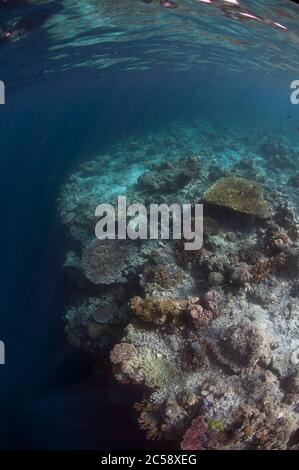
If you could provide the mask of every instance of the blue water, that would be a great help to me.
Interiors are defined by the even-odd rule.
[[[192,51],[192,56],[199,54],[195,46],[180,38],[165,37],[156,66],[158,39],[152,53],[148,52],[155,39],[130,37],[130,43],[115,41],[115,30],[103,45],[95,43],[85,47],[67,46],[60,37],[55,39],[66,57],[54,61],[51,46],[56,43],[50,28],[43,28],[45,19],[61,11],[63,2],[48,2],[42,8],[42,14],[17,41],[0,43],[0,79],[6,82],[6,105],[0,107],[1,258],[0,267],[0,338],[6,345],[6,366],[0,366],[0,448],[40,448],[143,448],[149,445],[139,430],[132,409],[133,402],[141,398],[138,390],[122,387],[103,375],[96,376],[89,356],[70,346],[65,335],[62,315],[70,299],[70,281],[62,267],[69,240],[59,218],[57,201],[61,187],[77,163],[109,150],[113,144],[134,134],[154,133],[178,121],[211,120],[220,126],[222,122],[248,127],[269,124],[299,146],[299,108],[290,104],[290,81],[299,77],[294,68],[292,53],[285,69],[259,69],[256,74],[246,66],[246,51],[242,52],[243,62],[237,72],[223,68],[219,62],[213,68],[213,55],[208,44],[201,45],[201,53],[206,48],[209,61],[203,66],[190,60],[187,70],[183,70],[181,57],[169,55],[169,63],[165,66],[165,44],[176,45],[183,56]],[[28,16],[32,22],[38,6],[13,1],[12,7],[1,10],[1,26],[16,16]],[[102,53],[105,61],[114,51],[121,56],[138,57],[131,68],[113,63],[112,68],[93,66],[93,60]],[[233,26],[235,34],[244,26],[237,22]],[[91,24],[88,38],[94,34]],[[78,34],[81,39],[88,30]],[[119,27],[125,33],[125,27],[122,23]],[[140,65],[143,61],[146,65],[142,71]],[[255,31],[255,42],[260,32]],[[298,22],[294,34],[299,32]]]

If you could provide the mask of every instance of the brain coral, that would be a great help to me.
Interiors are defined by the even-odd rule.
[[[86,278],[95,284],[109,284],[125,282],[126,280],[126,275],[138,262],[138,248],[134,243],[123,240],[110,240],[95,240],[84,250],[81,263]]]
[[[204,194],[204,200],[206,203],[230,209],[237,212],[250,215],[264,219],[269,216],[269,208],[267,203],[264,199],[262,191],[256,182],[242,178],[228,177],[219,180],[210,187]]]

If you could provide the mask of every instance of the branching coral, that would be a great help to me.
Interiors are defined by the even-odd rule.
[[[184,370],[190,370],[195,372],[204,368],[208,365],[208,361],[205,350],[204,345],[198,341],[194,341],[187,345],[182,355],[182,366]]]
[[[231,444],[231,448],[242,448],[242,442],[250,443],[252,448],[262,450],[273,450],[286,449],[289,439],[293,429],[293,423],[286,409],[280,411],[285,411],[279,414],[275,410],[275,404],[270,401],[261,410],[256,407],[252,407],[248,405],[241,407],[236,414],[233,437]]]
[[[161,425],[162,424],[161,407],[157,406],[150,405],[146,399],[143,400],[134,404],[134,407],[139,414],[138,422],[140,427],[146,434],[147,440],[154,441],[158,439],[162,436]]]
[[[141,429],[145,430],[148,440],[154,440],[171,437],[171,439],[180,435],[187,422],[187,412],[173,400],[166,400],[160,406],[150,402],[145,398],[140,402],[135,404],[135,409],[140,413],[138,420]]]

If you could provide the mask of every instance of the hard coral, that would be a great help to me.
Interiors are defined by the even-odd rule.
[[[253,280],[253,276],[251,272],[250,271],[250,266],[245,263],[240,263],[239,265],[233,268],[231,272],[230,279],[231,283],[236,285],[241,286]]]
[[[159,325],[163,324],[167,321],[176,322],[179,318],[185,306],[185,302],[170,298],[164,298],[160,299],[150,298],[143,299],[137,296],[133,297],[130,303],[130,307],[132,311],[137,317],[146,322],[155,323],[153,324]]]
[[[274,219],[277,224],[285,229],[292,240],[298,240],[299,236],[299,229],[295,212],[290,206],[287,201],[283,203],[280,203],[276,209],[275,217]]]
[[[198,304],[191,304],[190,306],[190,310],[189,310],[192,321],[195,328],[198,329],[205,327],[211,323],[214,318],[213,312],[209,310],[203,308],[202,305]]]
[[[270,401],[262,410],[248,405],[241,407],[236,414],[233,437],[231,444],[231,448],[241,448],[243,442],[250,443],[251,447],[252,448],[260,450],[273,450],[286,449],[293,427],[293,423],[288,413],[284,409],[285,415],[281,412],[278,416],[277,410]]]
[[[201,300],[202,305],[207,309],[211,311],[216,318],[220,313],[221,305],[223,301],[223,297],[219,292],[215,290],[211,290],[211,291],[206,292],[203,296]]]
[[[261,258],[252,268],[251,266],[250,273],[251,273],[253,282],[258,283],[264,281],[271,272],[271,266],[270,262],[268,258]]]
[[[88,280],[95,284],[106,284],[121,283],[126,281],[126,274],[128,270],[133,267],[136,261],[138,250],[137,246],[131,242],[121,240],[98,240],[96,239],[87,247],[83,253],[82,260],[82,267],[85,275]]]
[[[259,218],[266,219],[270,214],[268,205],[264,199],[262,191],[258,185],[254,182],[243,178],[227,177],[229,178],[222,178],[212,185],[204,194],[204,201],[208,204],[215,205],[221,207],[227,208],[240,213],[254,216]]]
[[[162,436],[161,427],[162,421],[161,410],[159,406],[151,405],[145,398],[140,402],[133,404],[136,411],[140,413],[138,420],[140,428],[145,431],[147,439],[153,441],[157,440]]]
[[[125,383],[129,382],[138,383],[142,382],[143,378],[142,374],[138,370],[136,365],[138,354],[138,352],[134,345],[129,343],[119,343],[121,344],[116,344],[110,354],[110,359],[114,369],[115,376],[121,383]]]
[[[266,233],[265,242],[266,248],[270,253],[275,254],[279,253],[289,244],[290,240],[287,234],[282,228],[276,226],[272,226],[270,227],[269,227]]]
[[[193,451],[198,450],[207,450],[209,440],[208,435],[208,426],[203,417],[201,415],[192,421],[191,426],[187,430],[184,435],[181,444],[181,450],[189,450]]]
[[[158,265],[151,265],[146,267],[144,274],[145,278],[148,283],[156,284],[166,289],[171,288],[175,280],[171,274],[171,273],[167,268],[167,267],[168,266],[156,264]]]
[[[189,370],[195,372],[207,366],[208,362],[204,346],[198,341],[194,341],[188,344],[183,354],[182,359],[182,365],[185,370]]]
[[[259,283],[265,280],[270,274],[275,272],[281,268],[286,262],[287,258],[285,254],[280,252],[274,256],[270,258],[263,257],[254,264],[250,269],[250,273],[252,277],[252,282]]]
[[[121,344],[116,344],[110,354],[110,358],[112,363],[115,364],[121,364],[126,362],[130,362],[134,360],[137,354],[137,350],[136,350],[135,346],[129,343],[119,343]]]
[[[208,280],[210,285],[211,284],[213,286],[219,286],[223,284],[224,284],[225,280],[224,276],[222,273],[213,271],[209,274]]]
[[[195,327],[200,329],[206,326],[219,316],[221,310],[221,306],[223,299],[222,295],[218,292],[213,290],[205,293],[201,299],[196,297],[192,298],[187,302],[186,307],[186,312],[190,315],[191,320]]]
[[[166,439],[172,440],[180,435],[186,424],[187,415],[184,409],[174,400],[167,400],[163,402],[162,406],[157,405],[148,401],[147,399],[143,399],[140,403],[136,403],[135,408],[140,414],[138,421],[141,428],[146,431],[146,435],[149,440]]]
[[[261,155],[265,157],[269,167],[275,169],[279,168],[279,169],[283,168],[296,169],[296,163],[297,157],[296,153],[292,148],[288,148],[278,141],[268,139],[268,140],[262,143],[260,147],[260,151]]]
[[[151,354],[146,354],[138,357],[138,367],[143,377],[143,382],[149,387],[153,389],[165,389],[169,388],[176,378],[178,371],[177,367],[171,362],[167,359],[163,357],[158,356]]]
[[[223,347],[228,358],[230,358],[239,365],[246,367],[253,366],[259,359],[263,359],[267,354],[264,344],[264,338],[258,328],[251,325],[237,324],[239,325],[234,325],[228,328],[222,339],[223,343]]]

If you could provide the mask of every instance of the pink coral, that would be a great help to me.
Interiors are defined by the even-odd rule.
[[[232,271],[231,276],[231,282],[236,285],[241,286],[251,281],[252,281],[253,277],[252,273],[250,271],[250,266],[245,263],[240,263],[239,266],[235,267]]]
[[[210,323],[217,317],[220,316],[221,306],[223,299],[222,295],[215,290],[211,290],[204,294],[204,295],[200,300],[198,297],[194,297],[189,300],[186,307],[187,312],[190,316],[193,323],[196,328],[201,328],[206,326]]]
[[[192,450],[190,451],[199,450],[205,450],[208,445],[208,426],[203,417],[201,415],[192,421],[191,426],[187,430],[184,435],[181,444],[181,449],[184,450]]]
[[[138,352],[134,345],[129,343],[121,343],[115,345],[113,349],[110,353],[110,359],[114,368],[114,372],[117,379],[122,383],[140,383],[142,380],[142,376],[136,367],[134,362],[137,357]]]
[[[212,290],[205,293],[201,301],[203,307],[209,310],[213,313],[215,317],[219,315],[220,313],[220,308],[223,301],[223,296],[218,292],[214,290]]]

